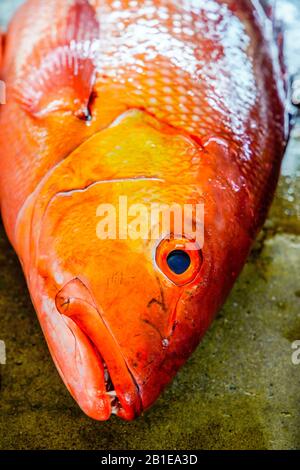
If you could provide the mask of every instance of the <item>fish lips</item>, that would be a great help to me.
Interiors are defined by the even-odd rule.
[[[88,363],[97,362],[100,370],[103,375],[98,382],[99,389],[95,396],[94,403],[86,409],[84,402],[87,399],[74,389],[70,391],[85,413],[94,419],[103,420],[108,420],[112,413],[126,420],[131,420],[142,413],[142,402],[137,384],[123,356],[117,343],[105,322],[88,289],[80,279],[75,278],[64,286],[56,296],[55,301],[57,310],[65,319],[71,329],[77,344],[85,342],[85,356]],[[69,367],[66,363],[62,366]],[[58,369],[63,369],[61,364]],[[75,324],[77,328],[72,328]]]

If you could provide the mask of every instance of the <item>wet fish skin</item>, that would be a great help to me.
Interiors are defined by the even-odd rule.
[[[19,10],[8,29],[0,74],[7,86],[7,104],[0,109],[0,190],[2,215],[8,235],[21,261],[32,298],[52,356],[66,385],[83,410],[94,419],[107,420],[113,412],[125,419],[132,419],[149,407],[196,347],[226,297],[244,264],[253,241],[264,220],[276,186],[287,138],[286,87],[275,39],[269,35],[271,21],[256,1],[125,1],[73,0],[69,2],[29,0]],[[96,238],[97,208],[101,202],[117,205],[121,195],[126,195],[130,204],[149,202],[205,204],[205,240],[203,248],[192,260],[195,276],[187,273],[173,281],[161,254],[175,246],[167,238],[158,246],[153,240],[100,240]],[[111,396],[105,384],[106,368],[109,373],[117,398]]]

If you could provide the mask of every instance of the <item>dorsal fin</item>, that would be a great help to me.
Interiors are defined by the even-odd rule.
[[[278,71],[283,79],[286,86],[285,93],[286,95],[288,86],[286,82],[286,67],[284,45],[284,25],[281,19],[277,17],[277,0],[252,0],[252,2],[258,11],[259,11],[271,22],[272,30],[270,27],[270,35],[267,36],[269,40],[276,43],[276,49],[273,50],[275,63],[277,63]]]
[[[276,40],[280,42],[282,41],[282,37],[283,29],[282,22],[277,18],[276,17],[276,8],[277,0],[259,0],[259,2],[267,17],[271,22],[272,23],[273,31],[274,36]]]
[[[94,62],[93,45],[99,38],[99,24],[96,17],[96,12],[87,0],[74,0],[63,20],[55,27],[55,36],[50,39],[46,37],[37,45],[28,61],[28,65],[23,69],[22,78],[17,82],[16,93],[24,109],[34,117],[40,118],[45,117],[54,111],[61,110],[72,111],[78,118],[89,119],[89,104],[93,89],[96,73],[96,68]]]
[[[269,19],[270,18],[272,21],[274,18],[275,0],[260,0],[260,3],[265,12]]]

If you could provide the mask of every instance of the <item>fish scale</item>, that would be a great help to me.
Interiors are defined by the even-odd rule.
[[[53,359],[64,382],[85,413],[96,419],[107,420],[113,412],[123,419],[133,419],[152,404],[195,348],[228,294],[246,259],[256,234],[264,220],[274,192],[287,139],[286,85],[278,40],[271,36],[273,11],[261,8],[257,1],[209,0],[160,1],[56,0],[28,0],[14,17],[7,33],[0,75],[7,85],[7,104],[0,109],[0,188],[2,216],[9,237],[21,261],[30,292]],[[191,250],[187,242],[195,241],[191,232],[180,237],[173,225],[157,239],[98,238],[99,203],[117,208],[125,194],[128,204],[204,205],[204,243]]]
[[[186,10],[188,4],[179,5],[175,2],[167,2],[162,6],[153,2],[147,3],[142,2],[141,7],[127,2],[121,4],[121,8],[112,2],[103,2],[100,7],[96,3],[90,2],[96,9],[100,27],[99,39],[94,45],[97,62],[97,71],[103,78],[96,81],[99,100],[106,101],[108,86],[112,96],[115,88],[117,112],[108,113],[105,106],[99,119],[104,127],[116,117],[121,106],[125,109],[135,107],[141,107],[172,125],[183,129],[202,138],[218,135],[225,136],[229,141],[236,140],[239,150],[243,145],[240,136],[249,135],[249,150],[252,161],[263,152],[265,136],[268,132],[268,123],[274,116],[269,106],[264,111],[260,103],[260,123],[258,127],[255,114],[252,120],[255,125],[255,136],[251,136],[251,124],[248,120],[250,110],[260,102],[260,90],[265,84],[257,84],[253,64],[249,63],[246,52],[250,42],[249,36],[245,34],[247,28],[231,14],[228,7],[214,1],[205,6],[205,1],[192,7],[192,11]],[[247,172],[247,165],[242,164],[241,168],[250,179],[255,172],[255,164]],[[40,35],[44,43],[48,43],[48,32]],[[216,58],[211,53],[219,55],[221,59],[216,62]],[[21,75],[28,77],[27,67]],[[246,148],[242,148],[240,154],[242,159]],[[27,94],[25,78],[23,94]],[[177,26],[179,32],[174,32],[174,21]],[[235,91],[230,103],[231,88]],[[280,144],[273,135],[274,145]],[[206,21],[207,15],[211,15],[212,20]],[[251,145],[258,145],[257,149],[251,149]],[[139,57],[140,49],[146,52]],[[257,131],[263,135],[258,140]],[[239,70],[243,70],[243,75],[239,77]],[[246,117],[245,122],[241,119],[244,113]],[[225,52],[227,41],[229,52]],[[39,54],[45,54],[44,47]],[[264,82],[269,81],[266,75]],[[260,57],[260,53],[252,55]],[[28,52],[22,56],[28,57]]]

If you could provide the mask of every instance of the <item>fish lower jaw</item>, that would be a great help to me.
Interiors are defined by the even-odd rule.
[[[132,420],[142,412],[142,405],[140,393],[134,377],[130,370],[122,353],[120,346],[114,338],[104,320],[101,308],[96,306],[89,291],[79,279],[75,278],[65,285],[57,295],[55,300],[57,312],[67,318],[71,325],[77,325],[74,334],[78,345],[85,343],[85,376],[88,377],[97,390],[99,395],[105,403],[104,410],[99,419],[108,419],[112,413],[123,419]],[[92,407],[92,414],[97,413],[98,404],[96,399]],[[96,372],[94,363],[98,364]],[[75,389],[75,400],[78,395]],[[75,368],[79,370],[79,366]]]
[[[104,378],[106,390],[106,394],[111,400],[111,414],[116,415],[120,412],[121,408],[121,404],[119,399],[118,398],[117,393],[114,388],[114,386],[109,373],[108,368],[103,358],[101,358],[103,363],[104,371]]]

